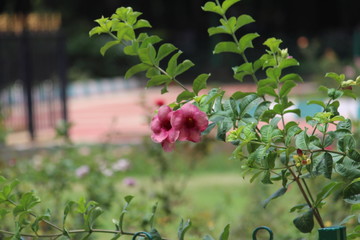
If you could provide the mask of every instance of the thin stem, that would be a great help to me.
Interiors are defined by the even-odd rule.
[[[294,180],[297,184],[299,189],[305,200],[308,205],[314,212],[313,212],[316,219],[321,228],[323,228],[325,227],[323,221],[319,212],[317,208],[314,206],[313,205],[304,189],[300,180],[299,176],[296,176],[296,175],[291,168],[288,168],[290,173],[291,173],[294,178]]]
[[[44,219],[42,221],[49,225],[50,226],[62,232],[63,230],[63,229],[52,223]],[[11,204],[15,206],[17,206],[17,204],[13,201],[9,199],[6,200]],[[30,212],[28,213],[33,217],[37,218],[37,217],[34,213]]]

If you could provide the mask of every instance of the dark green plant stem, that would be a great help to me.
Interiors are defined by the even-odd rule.
[[[293,177],[295,182],[296,182],[299,189],[310,209],[314,210],[313,211],[314,216],[318,223],[321,228],[324,228],[325,226],[322,219],[320,214],[317,208],[314,206],[313,205],[308,196],[303,186],[299,176],[297,176],[291,168],[288,168],[289,171]]]

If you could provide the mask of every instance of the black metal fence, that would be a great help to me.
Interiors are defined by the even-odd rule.
[[[7,32],[0,32],[0,99],[1,101],[0,108],[5,118],[5,126],[12,131],[28,131],[32,140],[35,139],[37,130],[48,128],[53,128],[57,122],[61,119],[67,120],[66,89],[66,68],[65,39],[63,35],[60,31],[42,32],[32,32],[24,30],[21,33]]]

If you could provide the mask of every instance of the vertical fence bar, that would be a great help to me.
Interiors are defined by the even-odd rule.
[[[67,66],[66,51],[66,40],[64,34],[60,31],[58,32],[57,43],[58,68],[59,74],[60,93],[61,109],[61,116],[62,120],[67,121],[68,121],[67,106],[67,79],[66,70]]]

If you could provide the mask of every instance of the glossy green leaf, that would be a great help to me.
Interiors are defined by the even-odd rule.
[[[260,98],[255,94],[251,94],[246,96],[240,101],[240,117],[242,117],[255,107],[262,102],[262,99]]]
[[[213,53],[216,54],[224,52],[239,53],[241,53],[240,52],[237,46],[234,42],[219,42],[215,47]]]
[[[241,53],[242,53],[248,48],[253,48],[253,44],[252,41],[256,38],[260,36],[259,34],[255,33],[248,33],[240,38],[239,42],[239,46],[238,46]]]
[[[254,117],[257,119],[261,119],[261,117],[264,113],[266,111],[269,109],[271,102],[267,101],[265,101],[261,103],[256,107],[254,114]]]
[[[202,8],[204,11],[213,12],[222,16],[224,14],[224,10],[219,6],[214,3],[216,2],[208,1],[210,2],[206,2],[206,3]]]
[[[193,82],[193,83],[192,87],[195,94],[198,95],[199,91],[207,88],[207,81],[211,74],[200,74]]]
[[[222,4],[222,8],[225,13],[231,6],[240,1],[241,0],[225,0]]]
[[[311,208],[310,210],[302,214],[293,220],[293,222],[297,229],[299,230],[303,233],[310,233],[314,227],[314,220],[313,211]]]
[[[150,67],[148,64],[142,63],[138,63],[140,64],[135,65],[128,69],[126,73],[125,74],[125,79],[128,79],[133,76],[133,75],[138,73],[144,71],[148,70]]]
[[[174,51],[178,49],[173,45],[169,43],[164,43],[166,44],[162,44],[159,49],[157,54],[156,61],[159,62]]]
[[[283,187],[279,189],[268,198],[262,202],[263,208],[266,208],[267,206],[272,200],[284,195],[286,193],[287,189],[288,188]]]

